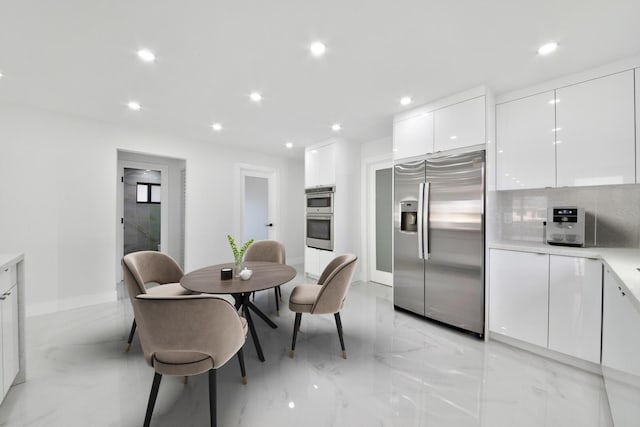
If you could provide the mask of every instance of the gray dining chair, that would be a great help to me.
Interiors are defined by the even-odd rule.
[[[238,358],[242,376],[242,382],[246,385],[246,374],[242,349],[245,342],[247,331],[247,322],[237,312],[234,306],[226,300],[213,295],[206,294],[175,296],[161,296],[146,294],[138,294],[132,301],[135,316],[139,324],[139,335],[146,362],[154,368],[155,372],[146,412],[144,426],[149,426],[163,375],[180,376],[191,376],[208,372],[210,421],[211,426],[216,426],[217,387],[216,380],[216,371],[236,354]]]
[[[324,269],[317,284],[304,284],[296,286],[290,295],[289,304],[290,310],[296,313],[294,325],[290,357],[294,358],[296,340],[303,313],[314,314],[329,314],[333,313],[337,327],[343,358],[347,359],[340,313],[343,307],[356,266],[357,258],[354,254],[346,254],[334,258]]]
[[[125,255],[122,261],[124,276],[124,281],[126,286],[131,300],[141,294],[146,294],[158,296],[178,296],[191,294],[191,292],[181,286],[179,282],[183,275],[183,271],[174,259],[168,255],[160,252],[152,251],[140,251]],[[136,329],[137,325],[135,315],[128,339],[126,351],[130,350],[131,345]]]
[[[281,242],[273,240],[261,240],[253,243],[248,249],[245,255],[244,260],[248,262],[251,261],[258,261],[273,262],[281,264],[286,264],[286,258],[285,247]],[[282,298],[280,285],[274,288],[274,292],[276,305],[276,312],[279,317],[279,302]]]

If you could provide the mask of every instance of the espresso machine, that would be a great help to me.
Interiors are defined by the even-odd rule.
[[[584,208],[578,208],[574,206],[572,207],[556,207],[548,208],[547,213],[547,243],[551,245],[579,247],[584,247],[585,237],[585,213]]]

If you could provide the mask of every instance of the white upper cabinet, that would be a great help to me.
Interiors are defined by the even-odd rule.
[[[543,254],[531,253],[491,249],[489,259],[490,271],[489,326],[491,332],[500,334],[543,347],[547,347],[548,325],[548,291],[549,255]]]
[[[602,266],[601,261],[579,257],[557,256],[551,255],[550,260],[549,283],[549,349],[600,364],[601,334],[602,292]]]
[[[305,187],[312,187],[322,185],[335,185],[336,179],[336,144],[329,144],[323,146],[307,149],[305,153]]]
[[[482,96],[449,106],[435,111],[434,119],[435,127],[434,152],[436,152],[486,143],[485,132],[485,96]]]
[[[554,90],[536,95],[496,105],[496,139],[497,161],[497,190],[503,190],[555,187],[555,106],[549,102],[554,99]]]
[[[556,90],[556,129],[557,186],[581,186],[635,183],[635,157],[634,102],[634,72],[630,70]]]
[[[423,112],[412,116],[395,119],[393,125],[393,155],[394,159],[402,159],[422,155],[433,152],[433,126],[433,113],[429,112]]]

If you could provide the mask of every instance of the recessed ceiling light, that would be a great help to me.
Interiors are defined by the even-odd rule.
[[[400,104],[404,106],[409,105],[412,101],[411,97],[405,96],[400,99]]]
[[[313,56],[319,57],[323,55],[326,51],[326,45],[321,42],[315,42],[310,45],[310,52],[311,52]]]
[[[0,73],[0,78],[4,77],[3,76],[3,74],[1,71]]]
[[[558,128],[553,128],[552,131],[553,132],[561,131],[563,129],[560,127],[556,127]]]
[[[252,92],[249,96],[252,101],[255,102],[259,102],[262,100],[262,96],[260,93],[256,92]]]
[[[285,144],[286,148],[291,148],[293,147],[293,143],[292,142],[288,142]]]
[[[551,42],[541,46],[538,50],[538,54],[543,55],[547,55],[553,52],[557,49],[558,45],[556,42]]]
[[[217,131],[221,131],[223,128],[223,126],[219,123],[215,123],[211,126],[213,130]]]
[[[295,404],[292,400],[290,403],[289,401],[288,407],[292,409],[295,408]]]
[[[155,54],[151,51],[145,48],[143,49],[138,50],[137,54],[140,59],[145,62],[154,62],[156,58]]]
[[[561,101],[559,100],[561,99],[553,99],[549,101],[549,104],[555,104]]]
[[[457,136],[455,135],[453,135],[449,137],[451,138],[449,139],[453,140],[457,139]]]
[[[127,105],[129,109],[133,110],[134,111],[139,111],[141,108],[141,104],[135,101],[129,101]]]
[[[498,153],[503,153],[503,150],[498,150]]]
[[[315,149],[310,151],[312,152],[310,153],[314,154],[317,154],[317,150]]]
[[[336,132],[340,131],[342,129],[340,124],[338,123],[336,123],[331,126],[331,129]]]

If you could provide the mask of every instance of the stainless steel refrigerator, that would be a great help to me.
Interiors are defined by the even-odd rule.
[[[394,248],[393,289],[395,306],[443,323],[484,336],[484,264],[485,158],[485,150],[475,152],[449,155],[440,153],[420,160],[396,164],[394,168]]]

